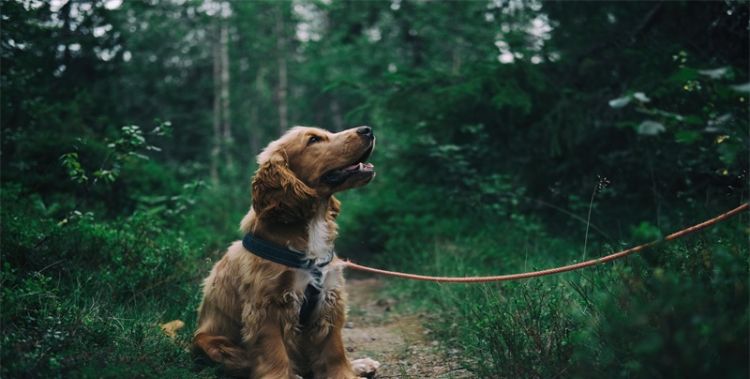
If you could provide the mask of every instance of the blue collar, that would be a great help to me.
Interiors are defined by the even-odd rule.
[[[253,254],[259,257],[288,267],[310,271],[313,275],[332,261],[334,254],[330,253],[327,257],[316,260],[307,258],[305,254],[289,249],[268,241],[259,238],[249,233],[242,240],[243,247]]]
[[[248,233],[242,240],[243,247],[251,253],[263,259],[289,267],[308,271],[312,275],[313,279],[308,285],[305,290],[304,299],[300,309],[299,320],[301,325],[307,325],[310,318],[319,301],[322,284],[322,269],[332,261],[335,254],[332,252],[326,257],[321,260],[315,260],[308,258],[303,254],[262,239]]]

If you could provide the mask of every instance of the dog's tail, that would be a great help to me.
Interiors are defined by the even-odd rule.
[[[203,354],[213,361],[222,365],[226,373],[232,376],[242,376],[246,377],[250,374],[251,368],[250,364],[251,360],[246,350],[232,342],[230,339],[222,336],[214,336],[204,333],[198,333],[193,340],[193,353],[197,355]]]

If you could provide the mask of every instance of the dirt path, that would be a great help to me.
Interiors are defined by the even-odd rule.
[[[422,316],[418,314],[399,314],[393,311],[393,301],[378,295],[383,284],[379,279],[371,278],[367,279],[347,279],[347,289],[349,296],[349,314],[347,326],[344,332],[344,341],[351,359],[369,357],[382,363],[375,378],[472,378],[471,374],[460,366],[456,359],[450,353],[458,353],[447,349],[442,349],[438,342],[430,338],[430,332],[422,324]],[[443,352],[449,350],[449,355]]]

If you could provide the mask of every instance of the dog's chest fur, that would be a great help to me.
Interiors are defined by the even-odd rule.
[[[307,244],[306,253],[308,258],[318,260],[326,260],[331,253],[333,255],[334,243],[337,233],[337,226],[332,214],[328,211],[327,207],[322,207],[308,223],[307,228]],[[340,268],[336,268],[331,263],[322,268],[321,287],[322,292],[338,288],[342,283]],[[303,292],[307,286],[313,279],[311,275],[303,271],[298,271],[295,282],[295,291],[299,292]]]
[[[307,230],[308,235],[307,254],[312,258],[321,259],[332,253],[333,247],[333,239],[330,238],[331,232],[331,225],[329,225],[329,220],[325,217],[325,213],[318,212],[314,218],[308,223]]]

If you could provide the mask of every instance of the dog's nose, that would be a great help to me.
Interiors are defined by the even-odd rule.
[[[372,138],[374,137],[372,130],[372,128],[368,126],[362,126],[356,129],[357,133],[365,137]]]

